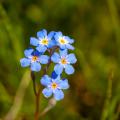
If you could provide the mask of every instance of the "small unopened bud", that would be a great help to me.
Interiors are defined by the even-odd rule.
[[[52,107],[54,107],[56,104],[56,100],[53,98],[52,97],[49,101],[49,105]]]
[[[56,100],[53,98],[52,97],[49,101],[48,105],[43,111],[40,115],[41,116],[45,115],[48,111],[52,109],[56,104]]]

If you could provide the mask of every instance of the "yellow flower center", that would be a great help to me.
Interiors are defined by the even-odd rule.
[[[51,86],[53,88],[51,89],[56,89],[58,86],[54,81]]]
[[[62,38],[58,40],[60,41],[59,42],[62,44],[66,44],[66,40]]]
[[[33,56],[32,59],[32,61],[37,61],[38,60],[38,56]]]
[[[41,43],[44,45],[48,45],[48,40],[46,39],[42,39]]]
[[[67,64],[67,60],[64,58],[62,58],[61,61],[62,64]]]

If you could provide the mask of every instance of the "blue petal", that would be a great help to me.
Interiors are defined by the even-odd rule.
[[[38,46],[39,43],[38,39],[37,39],[33,37],[31,37],[30,40],[30,44],[34,46]]]
[[[57,74],[61,74],[63,70],[63,66],[60,64],[56,64],[54,68],[54,70]]]
[[[56,41],[52,39],[53,40],[50,40],[48,44],[48,48],[50,48],[56,45]]]
[[[32,56],[39,56],[41,53],[37,50],[36,50],[32,52]]]
[[[69,64],[65,66],[65,71],[69,76],[69,74],[73,74],[74,72],[74,67],[73,69],[72,65],[69,65]]]
[[[37,47],[35,48],[40,52],[45,52],[47,49],[47,47],[42,45],[40,45]]]
[[[66,47],[71,50],[74,50],[74,47],[72,45],[68,44],[66,44]]]
[[[64,36],[64,37],[70,44],[74,43],[74,40],[67,36]]]
[[[53,80],[56,81],[57,83],[59,83],[59,81],[61,81],[61,76],[59,74],[56,79]],[[57,81],[58,81],[58,82]]]
[[[54,36],[55,32],[53,31],[48,34],[48,39],[50,39]]]
[[[56,79],[58,75],[57,75],[55,71],[53,71],[51,75],[51,78]]]
[[[46,55],[41,55],[39,58],[40,63],[45,64],[47,64],[49,60],[49,57]]]
[[[36,62],[32,62],[34,63],[31,63],[31,69],[32,71],[36,71],[36,72],[40,71],[41,67],[40,63]]]
[[[68,80],[66,78],[65,80],[61,80],[59,84],[59,87],[62,89],[68,89],[69,87]]]
[[[55,63],[59,63],[60,59],[60,58],[59,54],[55,52],[51,57],[51,60]]]
[[[44,75],[41,80],[42,81],[40,81],[42,85],[47,86],[52,82],[50,77],[48,75]]]
[[[30,65],[30,59],[24,58],[23,57],[20,61],[22,67],[25,67]]]
[[[64,92],[63,94],[62,90],[56,89],[54,92],[54,97],[56,100],[60,100],[64,98]]]
[[[67,56],[67,49],[63,50],[60,50],[60,56],[65,57]]]
[[[44,29],[38,32],[37,33],[37,37],[39,38],[43,38],[47,36],[47,31]]]
[[[59,45],[60,49],[64,49],[62,50],[66,49],[66,45],[64,43],[63,45],[59,43],[58,42],[58,47]]]
[[[57,35],[61,37],[63,36],[62,33],[63,32],[57,32]]]
[[[60,39],[58,38],[63,36],[62,33],[62,32],[56,32],[54,38],[55,36],[55,40],[58,41]]]
[[[52,82],[54,82],[58,84],[61,82],[61,76],[59,75],[56,77],[58,78],[52,79]]]
[[[45,88],[45,90],[44,88],[42,92],[44,96],[48,98],[49,97],[52,95],[52,89],[48,88]]]
[[[67,61],[73,64],[74,62],[75,64],[77,60],[74,54],[69,54],[67,57]]]
[[[24,52],[24,53],[26,57],[30,57],[33,51],[34,51],[31,47],[30,49],[26,49]]]

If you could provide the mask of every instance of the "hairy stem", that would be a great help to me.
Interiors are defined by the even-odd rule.
[[[40,94],[41,91],[40,86],[37,94],[36,97],[36,107],[35,116],[35,120],[39,120],[39,106]]]
[[[34,72],[32,70],[31,72],[31,76],[33,83],[33,88],[35,96],[37,96],[36,85]]]

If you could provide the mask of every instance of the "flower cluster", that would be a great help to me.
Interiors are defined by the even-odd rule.
[[[38,32],[37,33],[37,38],[33,37],[30,38],[30,46],[31,44],[34,48],[35,49],[31,48],[27,49],[24,51],[25,58],[22,58],[20,61],[22,67],[26,67],[29,66],[32,72],[33,71],[37,72],[40,71],[42,69],[41,64],[45,64],[50,65],[51,61],[52,62],[55,64],[54,69],[51,75],[51,77],[48,76],[47,73],[44,74],[40,81],[43,86],[45,86],[45,87],[42,92],[44,96],[48,98],[49,97],[53,94],[53,95],[56,100],[60,100],[64,98],[64,95],[62,90],[70,88],[69,87],[68,80],[66,79],[62,79],[61,76],[63,71],[65,71],[65,73],[69,75],[74,73],[74,69],[72,65],[72,64],[76,63],[77,60],[74,54],[73,53],[69,54],[68,55],[68,50],[74,50],[74,48],[71,44],[75,41],[74,40],[67,36],[65,36],[60,32],[55,32],[53,31],[49,33],[44,29]],[[47,55],[44,54],[47,53]],[[47,66],[46,69],[48,68]]]

